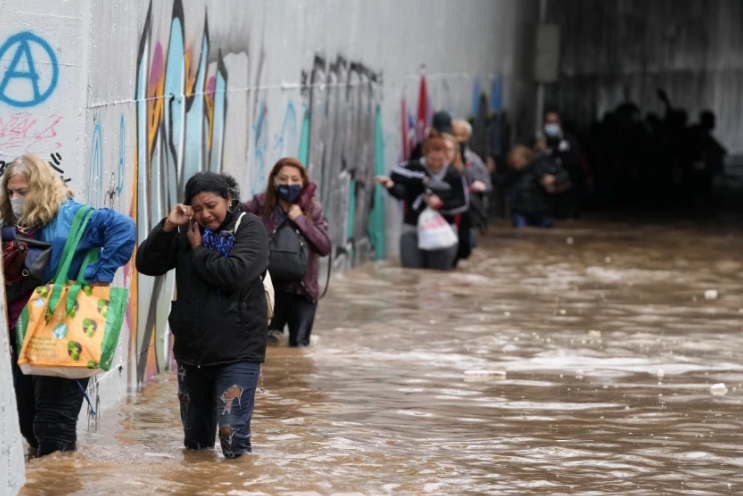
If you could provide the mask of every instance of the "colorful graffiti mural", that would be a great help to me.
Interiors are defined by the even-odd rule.
[[[269,121],[269,110],[266,99],[257,91],[251,132],[248,175],[251,195],[265,189],[267,169],[282,156],[298,156],[308,167],[311,177],[319,186],[318,196],[330,220],[330,235],[334,248],[332,261],[338,271],[385,255],[383,196],[374,181],[375,175],[383,173],[384,168],[379,75],[361,64],[348,62],[341,58],[331,64],[316,56],[312,69],[302,73],[303,88],[298,97],[304,110],[300,117],[294,100],[286,98],[281,125],[272,136]],[[148,14],[140,41],[137,61],[135,162],[137,175],[133,216],[137,219],[139,238],[143,238],[180,198],[186,180],[196,172],[204,170],[221,171],[227,98],[228,78],[222,52],[210,46],[208,24],[204,29],[203,39],[188,45],[184,33],[184,15],[180,0],[175,1],[167,45],[152,38],[152,8]],[[167,316],[175,290],[173,274],[152,279],[134,273],[132,290],[137,312],[130,312],[132,328],[131,358],[137,366],[137,385],[168,368],[171,360],[170,347],[172,339],[167,329]],[[119,182],[113,175],[106,197],[117,195]]]
[[[184,33],[185,17],[181,0],[176,0],[173,7],[169,38],[166,45],[153,38],[151,4],[139,44],[135,95],[136,103],[136,131],[135,160],[137,178],[135,192],[136,209],[134,213],[137,222],[139,239],[144,239],[155,224],[167,215],[169,208],[181,200],[186,180],[195,173],[202,170],[221,171],[226,107],[227,72],[221,51],[211,52],[208,23],[204,27],[203,38],[196,43],[188,45]],[[167,318],[174,291],[174,275],[152,278],[135,274],[132,291],[137,303],[132,334],[134,360],[137,365],[137,384],[169,367],[171,339],[168,332]]]
[[[307,102],[302,135],[307,144],[303,149],[307,157],[301,157],[307,165],[311,179],[319,185],[319,197],[329,218],[330,229],[329,234],[334,247],[333,258],[335,268],[349,268],[384,254],[384,237],[382,205],[375,196],[375,175],[383,173],[382,143],[377,141],[380,106],[380,76],[362,64],[349,62],[341,57],[329,64],[323,57],[317,56],[311,70],[302,76]]]

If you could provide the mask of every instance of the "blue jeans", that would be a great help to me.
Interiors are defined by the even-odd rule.
[[[235,458],[251,452],[250,425],[261,365],[257,363],[240,362],[226,365],[197,367],[182,365],[178,366],[178,378],[180,409],[185,436],[184,444],[187,449],[213,449],[218,425],[219,437],[224,456],[228,458]]]
[[[512,225],[517,228],[521,228],[531,226],[548,229],[553,227],[554,223],[552,218],[544,215],[528,215],[517,213],[512,213]]]

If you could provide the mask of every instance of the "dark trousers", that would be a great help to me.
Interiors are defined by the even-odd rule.
[[[443,271],[447,271],[452,269],[459,249],[459,244],[449,248],[438,250],[425,251],[418,248],[418,235],[414,232],[406,232],[401,235],[400,246],[400,257],[403,268],[420,269],[433,269]]]
[[[282,331],[287,324],[289,328],[289,345],[293,347],[306,347],[310,345],[310,339],[314,322],[318,302],[309,300],[303,295],[279,290],[275,292],[275,304],[274,315],[269,327],[270,330]]]
[[[178,365],[178,378],[180,409],[185,436],[184,444],[187,449],[213,449],[215,444],[217,427],[219,427],[219,437],[224,456],[228,458],[235,458],[251,452],[250,427],[261,364],[255,363],[239,362],[227,365],[198,367],[182,365]]]
[[[16,346],[12,346],[12,370],[21,432],[30,446],[37,449],[37,455],[42,456],[59,451],[75,451],[77,438],[76,432],[77,422],[84,399],[83,390],[88,384],[88,378],[76,380],[55,377],[24,375],[17,364]]]

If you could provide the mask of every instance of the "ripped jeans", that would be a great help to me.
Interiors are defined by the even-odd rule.
[[[254,406],[255,394],[260,374],[261,363],[240,362],[226,365],[196,367],[183,365],[178,365],[178,380],[180,408],[185,437],[184,444],[187,449],[214,449],[218,425],[219,437],[224,456],[228,458],[235,458],[251,451],[250,424]]]

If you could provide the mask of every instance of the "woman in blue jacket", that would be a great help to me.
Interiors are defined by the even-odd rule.
[[[0,219],[5,226],[13,226],[26,237],[30,237],[52,244],[52,253],[45,271],[45,282],[49,282],[55,274],[76,213],[83,205],[74,201],[72,193],[47,162],[34,155],[26,155],[16,159],[7,166],[2,177],[2,189],[0,193]],[[18,366],[15,347],[11,345],[14,381],[21,431],[30,446],[41,456],[58,451],[74,451],[76,447],[76,424],[81,408],[88,379],[77,380],[55,377],[23,375]],[[85,276],[92,285],[109,286],[116,271],[131,259],[136,240],[135,224],[131,218],[109,209],[100,209],[93,213],[74,257],[70,273],[78,273],[86,252],[93,248],[101,248],[98,261],[85,268]],[[8,306],[9,329],[14,330],[18,317],[31,294]]]

